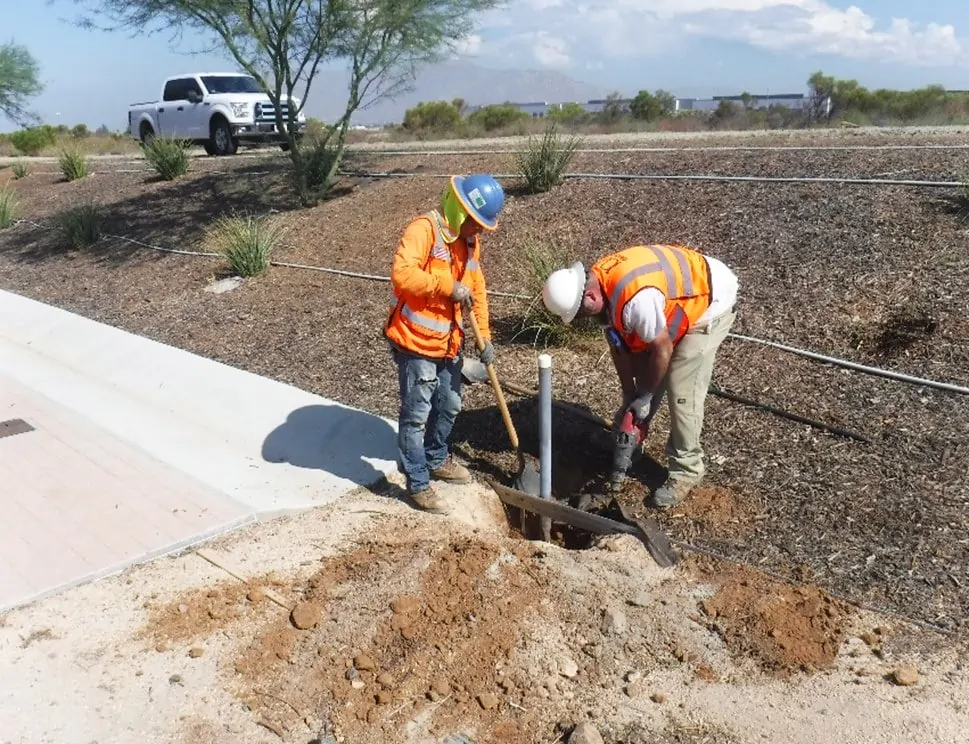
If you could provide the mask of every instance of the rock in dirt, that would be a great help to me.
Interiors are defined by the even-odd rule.
[[[630,605],[637,607],[645,607],[649,605],[650,599],[649,593],[644,589],[638,589],[627,600]]]
[[[322,616],[322,608],[317,604],[310,602],[298,602],[292,611],[291,615],[291,619],[294,626],[299,629],[304,630],[313,628],[320,620]]]
[[[247,594],[247,598],[250,602],[254,604],[258,604],[266,600],[266,595],[264,591],[259,587],[253,587]]]
[[[377,676],[376,680],[378,684],[387,689],[392,689],[394,686],[396,681],[394,677],[389,673],[385,672]]]
[[[564,658],[558,661],[558,671],[561,676],[572,679],[578,675],[579,668],[576,662],[570,658]]]
[[[919,674],[916,668],[910,665],[906,665],[895,670],[892,674],[892,680],[896,685],[905,686],[912,686],[917,684],[919,680]]]
[[[602,633],[606,635],[621,635],[625,634],[628,628],[626,616],[620,608],[614,606],[608,607],[604,610],[601,624]]]
[[[372,658],[368,655],[362,653],[355,656],[353,660],[353,666],[360,671],[372,671],[376,669],[376,664]]]
[[[188,653],[190,658],[197,658],[201,657],[204,653],[204,647],[195,646],[190,649]]]
[[[595,725],[589,722],[581,722],[573,730],[568,740],[568,744],[604,744],[604,740]]]
[[[403,595],[391,601],[391,608],[394,614],[403,615],[408,615],[417,613],[420,608],[420,599],[412,595]]]
[[[666,694],[661,692],[655,692],[649,697],[653,702],[658,704],[662,704],[666,702],[668,698]]]
[[[355,679],[350,682],[352,689],[362,689],[365,687],[365,683],[359,679]]]
[[[393,696],[391,692],[387,690],[382,690],[377,693],[375,697],[377,704],[382,705],[388,704],[393,701]]]
[[[480,693],[477,698],[479,703],[483,709],[488,710],[494,709],[498,706],[499,702],[497,695],[490,693]]]

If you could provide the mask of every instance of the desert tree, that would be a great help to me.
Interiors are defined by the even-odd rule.
[[[168,30],[180,38],[198,39],[200,34],[259,82],[275,107],[277,128],[285,135],[297,194],[302,204],[311,206],[324,196],[335,180],[344,152],[350,122],[355,113],[385,99],[392,99],[411,88],[420,66],[438,61],[461,47],[478,13],[499,6],[503,0],[72,0],[83,9],[77,22],[86,27],[143,34]],[[346,66],[349,76],[343,115],[328,124],[311,149],[300,145],[295,123],[323,66],[341,63]],[[289,106],[284,118],[283,104],[299,97],[299,106]]]
[[[43,87],[39,80],[39,69],[36,61],[25,47],[18,45],[11,41],[0,46],[0,114],[16,124],[23,126],[37,121],[37,117],[28,110],[27,105],[29,99],[41,92]]]

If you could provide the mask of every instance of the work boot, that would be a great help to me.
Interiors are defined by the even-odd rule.
[[[647,506],[662,509],[666,509],[678,505],[689,495],[696,483],[676,479],[668,478],[665,483],[655,490],[653,494],[646,501]]]
[[[410,498],[423,510],[431,513],[442,514],[446,513],[446,503],[443,498],[439,495],[429,486],[419,491],[409,493]]]
[[[457,484],[466,484],[471,482],[471,473],[463,466],[452,458],[454,457],[449,457],[443,465],[431,471],[431,477],[434,479]]]

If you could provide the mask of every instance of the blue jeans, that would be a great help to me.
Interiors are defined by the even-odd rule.
[[[434,360],[417,356],[392,347],[392,355],[398,367],[400,406],[398,422],[398,465],[406,477],[407,488],[410,493],[416,493],[428,487],[430,480],[430,471],[442,466],[448,458],[448,440],[457,415],[461,409],[461,376],[462,358]]]

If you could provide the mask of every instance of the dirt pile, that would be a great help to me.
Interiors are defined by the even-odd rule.
[[[783,584],[745,567],[734,566],[727,568],[720,565],[711,576],[716,586],[716,594],[700,603],[700,609],[709,620],[710,628],[719,634],[735,657],[749,657],[766,670],[787,674],[799,671],[814,671],[833,665],[845,636],[847,623],[851,613],[848,606],[835,600],[818,587]]]

